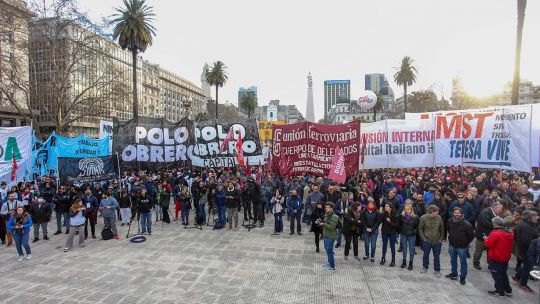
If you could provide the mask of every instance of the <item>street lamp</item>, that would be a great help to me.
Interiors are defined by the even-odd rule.
[[[183,111],[183,115],[188,117],[188,119],[192,119],[191,118],[192,110],[191,112],[192,107],[193,99],[191,96],[187,97],[188,96],[182,96],[181,100],[182,102]]]

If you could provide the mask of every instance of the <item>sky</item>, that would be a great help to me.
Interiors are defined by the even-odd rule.
[[[158,31],[153,44],[142,56],[166,68],[199,85],[203,66],[221,60],[226,64],[230,79],[219,92],[219,101],[237,103],[237,92],[240,87],[257,86],[259,105],[266,105],[271,99],[279,99],[282,104],[295,104],[305,116],[307,93],[307,74],[313,73],[315,114],[317,120],[323,117],[323,84],[324,80],[345,79],[351,80],[351,99],[357,98],[364,89],[364,75],[368,73],[384,73],[398,98],[403,90],[394,83],[393,76],[403,57],[412,57],[418,70],[417,81],[408,91],[432,89],[440,96],[450,97],[452,79],[459,76],[466,91],[478,98],[500,93],[513,76],[517,17],[516,0],[332,0],[274,0],[270,1],[250,0],[202,0],[190,1],[168,0],[147,0],[147,4],[153,6],[156,17],[154,24]],[[540,85],[540,1],[528,1],[523,38],[521,68],[521,77]],[[122,0],[79,0],[79,7],[93,18],[112,16],[114,7],[122,6]]]

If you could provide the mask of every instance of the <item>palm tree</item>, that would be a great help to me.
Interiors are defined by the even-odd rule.
[[[417,71],[415,67],[413,66],[414,60],[408,56],[405,56],[402,60],[401,66],[398,69],[394,76],[395,83],[399,86],[404,86],[404,112],[407,112],[407,87],[413,85],[416,81],[416,75]]]
[[[249,91],[244,94],[243,95],[240,102],[240,107],[244,109],[247,109],[248,114],[248,118],[252,117],[251,116],[251,112],[256,108],[258,104],[258,100],[257,97],[254,92],[250,91]]]
[[[116,11],[115,18],[111,23],[114,24],[113,35],[113,39],[117,40],[122,49],[129,49],[132,53],[133,85],[133,112],[136,119],[138,118],[137,76],[137,56],[139,51],[143,52],[152,44],[156,29],[150,22],[155,21],[152,7],[145,5],[145,0],[123,0],[124,8],[115,8]]]
[[[512,105],[517,105],[519,100],[520,75],[521,46],[522,44],[522,35],[524,24],[525,13],[527,2],[527,0],[517,0],[517,8],[518,12],[517,29],[516,49],[515,58],[515,66],[513,82],[512,89]]]
[[[216,86],[216,112],[215,117],[217,122],[218,116],[218,88],[223,86],[228,80],[228,74],[226,71],[226,67],[224,63],[220,61],[216,61],[213,65],[206,73],[205,77],[208,84]]]
[[[373,118],[374,122],[376,122],[376,113],[383,109],[384,101],[382,94],[379,92],[376,93],[377,99],[376,103],[374,106],[372,110],[374,115]]]

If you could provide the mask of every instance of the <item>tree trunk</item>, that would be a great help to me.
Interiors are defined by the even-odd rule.
[[[216,111],[215,116],[217,122],[218,116],[218,87],[219,87],[216,83]]]
[[[133,80],[133,113],[134,117],[138,122],[138,109],[137,78],[137,50],[133,48],[132,53],[132,60]]]
[[[407,111],[407,85],[405,82],[404,87],[404,113],[408,112]]]
[[[517,105],[519,102],[520,75],[520,66],[522,39],[522,35],[524,24],[525,13],[527,2],[527,0],[517,0],[517,8],[518,12],[517,29],[516,45],[515,60],[515,66],[513,82],[512,91],[512,105]]]

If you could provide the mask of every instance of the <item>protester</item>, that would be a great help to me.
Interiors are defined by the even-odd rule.
[[[15,210],[20,207],[24,207],[23,202],[16,200],[16,192],[10,191],[7,195],[7,202],[3,203],[0,209],[0,214],[2,215],[3,221],[1,225],[3,229],[2,228],[2,232],[5,232],[5,236],[8,242],[7,246],[11,246],[13,238],[12,237],[11,231],[7,228],[7,224],[11,218],[12,215],[15,214]],[[5,238],[2,239],[2,244],[5,244]]]
[[[511,257],[512,246],[514,239],[512,232],[504,227],[504,219],[496,216],[491,219],[493,228],[489,236],[483,236],[483,243],[487,251],[489,268],[495,283],[495,290],[487,292],[494,297],[503,297],[506,295],[512,296],[512,289],[510,285],[507,272],[508,268],[508,263]]]
[[[382,223],[381,233],[382,239],[382,257],[379,265],[384,265],[386,261],[387,246],[389,242],[391,253],[391,260],[390,267],[393,267],[395,264],[395,255],[396,253],[395,246],[397,238],[397,233],[399,226],[399,219],[393,204],[389,203],[383,204]]]
[[[39,231],[41,226],[44,241],[45,240],[49,240],[48,235],[47,227],[52,215],[52,204],[48,203],[44,198],[38,196],[38,199],[29,206],[29,213],[32,218],[34,233],[34,238],[33,242],[39,241]]]
[[[292,235],[294,234],[295,222],[296,220],[296,230],[298,235],[301,235],[301,223],[302,205],[301,201],[297,194],[297,190],[292,190],[290,199],[288,201],[288,214],[290,218],[290,234]]]
[[[452,211],[452,218],[448,222],[448,237],[451,268],[451,273],[445,276],[453,280],[457,280],[458,276],[461,284],[465,286],[467,274],[467,256],[469,244],[471,243],[474,238],[474,233],[472,225],[468,221],[464,219],[463,211],[458,207],[455,207]],[[458,275],[457,264],[457,260],[458,256],[460,261],[460,272]]]
[[[26,259],[29,260],[32,258],[31,250],[29,244],[29,237],[30,229],[32,226],[32,221],[31,217],[24,208],[24,206],[18,206],[15,211],[10,217],[6,227],[13,237],[18,255],[18,262],[23,262],[24,256],[22,248],[24,248],[26,252]]]
[[[327,254],[328,263],[324,265],[324,271],[335,272],[336,268],[335,262],[333,248],[334,250],[334,244],[336,237],[336,228],[339,221],[338,216],[334,214],[334,204],[331,202],[327,202],[325,206],[325,214],[324,221],[317,224],[323,228],[324,244],[325,250]]]
[[[372,199],[368,201],[367,208],[362,212],[361,221],[363,223],[364,229],[363,235],[365,251],[365,255],[362,260],[370,259],[371,263],[375,261],[376,244],[379,231],[379,227],[382,221],[382,217],[381,213],[377,211],[377,208],[374,201]]]
[[[70,194],[66,192],[66,187],[62,185],[58,191],[53,198],[53,202],[55,205],[54,209],[56,216],[56,223],[57,229],[54,235],[58,235],[62,233],[62,217],[66,228],[66,234],[68,234],[70,226],[69,221],[70,218],[69,213],[70,206],[72,199]]]
[[[128,190],[124,188],[120,195],[120,197],[118,201],[120,211],[121,221],[121,226],[128,225],[130,225],[132,216],[132,202],[131,198],[128,194]]]
[[[234,221],[234,231],[238,231],[238,215],[240,208],[240,194],[238,190],[234,188],[234,183],[231,181],[229,181],[228,186],[225,191],[226,193],[227,208],[228,226],[229,230],[233,229],[233,219]]]
[[[83,232],[83,227],[87,219],[86,214],[86,209],[81,199],[76,199],[73,203],[69,210],[70,221],[69,222],[70,227],[69,230],[69,234],[64,247],[64,252],[67,252],[72,247],[73,243],[74,236],[78,233],[79,237],[79,246],[84,249],[85,245],[85,238]]]
[[[104,222],[104,229],[108,228],[112,230],[113,235],[116,240],[119,240],[119,237],[116,225],[116,210],[119,206],[115,198],[111,196],[111,192],[107,190],[104,194],[104,199],[100,201],[99,209],[102,213],[103,218]]]
[[[276,190],[276,195],[270,199],[272,207],[271,211],[274,216],[275,223],[274,228],[274,234],[278,234],[283,231],[283,203],[284,199],[279,192],[279,190]],[[295,224],[291,224],[291,229],[293,229]]]
[[[179,200],[181,205],[181,213],[182,225],[186,225],[185,226],[189,225],[189,214],[192,207],[191,201],[192,199],[188,186],[183,186],[181,191],[178,197]]]
[[[152,206],[155,204],[149,195],[148,197],[146,188],[140,189],[140,194],[137,198],[137,210],[139,218],[140,223],[141,235],[147,232],[150,236],[152,232]]]
[[[97,221],[97,216],[99,205],[98,199],[92,193],[92,189],[87,187],[82,198],[82,201],[85,206],[86,211],[85,232],[84,230],[85,240],[88,236],[88,223],[90,223],[91,233],[93,239],[96,239],[95,230],[96,225]]]
[[[414,250],[416,236],[418,232],[419,218],[415,215],[413,205],[411,200],[407,200],[403,209],[403,211],[399,218],[401,238],[401,243],[403,246],[403,260],[401,265],[401,269],[407,267],[407,249],[409,252],[409,259],[408,270],[412,270],[415,252],[415,248]]]
[[[516,275],[511,278],[519,284],[520,289],[528,293],[533,293],[534,291],[528,286],[529,274],[535,261],[529,261],[527,253],[532,241],[540,236],[536,233],[536,229],[539,217],[536,211],[530,210],[524,210],[521,216],[521,220],[515,231],[515,240],[517,244],[517,254],[522,262],[522,266],[520,270]]]
[[[348,261],[349,252],[351,248],[351,242],[352,244],[353,253],[355,259],[359,261],[358,250],[358,237],[360,232],[360,228],[362,224],[361,219],[361,209],[360,205],[357,201],[349,207],[344,217],[343,224],[342,232],[345,237],[344,259]]]
[[[220,226],[225,226],[227,222],[226,213],[226,193],[224,189],[222,184],[218,184],[216,189],[214,193],[215,197],[215,202],[217,210],[218,218],[218,219]]]
[[[479,216],[477,226],[475,230],[475,249],[473,259],[473,265],[476,270],[481,270],[480,263],[480,259],[483,252],[486,248],[484,245],[484,237],[489,235],[492,230],[493,230],[492,219],[498,215],[502,210],[502,206],[499,199],[493,203],[490,208],[487,208],[482,211]]]
[[[439,208],[433,204],[428,207],[428,214],[423,215],[420,219],[418,230],[422,241],[423,257],[423,268],[421,273],[427,273],[429,266],[429,257],[431,250],[433,253],[435,277],[440,277],[440,256],[442,244],[444,241],[444,226],[441,218],[438,214]]]
[[[317,202],[315,207],[311,215],[312,221],[311,226],[311,230],[314,234],[315,237],[316,253],[320,252],[319,247],[320,239],[323,237],[322,232],[323,234],[323,229],[317,222],[321,223],[324,222],[325,213],[325,209],[322,202]]]

